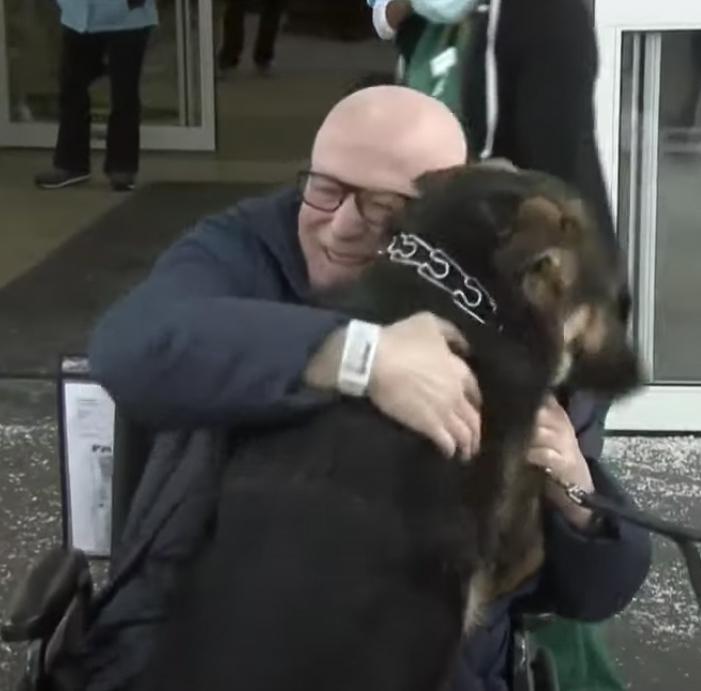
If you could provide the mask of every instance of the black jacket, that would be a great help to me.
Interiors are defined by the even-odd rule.
[[[594,208],[601,230],[614,242],[614,228],[596,144],[593,97],[598,65],[598,56],[592,16],[582,0],[501,0],[494,49],[497,70],[498,114],[489,155],[510,159],[518,167],[543,171],[559,177],[573,185]],[[489,138],[486,58],[489,50],[488,31],[489,13],[474,14],[474,31],[463,63],[462,104],[470,151],[476,155],[484,151]],[[413,14],[400,26],[397,39],[399,49],[405,59],[409,59],[427,21]]]

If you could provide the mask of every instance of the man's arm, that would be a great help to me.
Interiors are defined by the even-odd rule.
[[[451,457],[457,452],[467,459],[477,452],[480,442],[480,415],[481,397],[476,378],[463,359],[456,352],[465,352],[468,346],[460,332],[453,324],[440,319],[429,313],[418,313],[408,318],[381,328],[374,360],[371,364],[367,395],[376,408],[392,419],[432,440],[446,456]],[[305,382],[319,390],[335,388],[346,335],[344,328],[331,334],[311,359],[303,375]]]
[[[132,416],[143,423],[161,428],[227,424],[271,419],[276,413],[315,403],[320,396],[303,384],[301,375],[310,357],[330,333],[345,322],[345,318],[334,313],[299,305],[285,304],[260,298],[271,292],[270,261],[253,235],[244,232],[236,215],[226,214],[208,220],[162,255],[148,279],[110,309],[99,322],[90,341],[89,354],[94,376]]]
[[[639,589],[649,570],[651,558],[651,546],[649,534],[645,530],[622,521],[606,519],[600,526],[590,529],[577,527],[558,509],[552,506],[546,509],[545,520],[546,559],[542,572],[538,592],[527,605],[537,610],[549,610],[566,617],[592,621],[606,619],[625,608]],[[631,502],[597,460],[602,446],[605,408],[595,405],[594,401],[584,394],[576,394],[570,406],[570,414],[573,418],[581,451],[587,462],[594,489],[624,506]]]
[[[338,369],[344,342],[347,317],[333,312],[278,301],[273,287],[280,268],[261,247],[255,234],[244,232],[236,215],[226,214],[208,220],[163,255],[147,280],[119,302],[99,321],[89,345],[92,372],[130,416],[146,425],[163,428],[269,423],[300,409],[321,404],[336,390]],[[479,442],[479,393],[475,379],[465,362],[450,350],[466,348],[455,327],[427,314],[420,314],[382,328],[367,394],[381,412],[434,441],[449,457],[457,450],[471,456]]]

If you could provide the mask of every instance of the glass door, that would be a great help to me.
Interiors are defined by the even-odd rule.
[[[167,150],[213,150],[215,146],[215,99],[213,53],[212,0],[164,0],[158,3],[160,23],[152,34],[146,55],[141,84],[142,106],[141,148]],[[0,0],[0,146],[53,147],[56,139],[58,104],[58,84],[61,31],[59,11],[55,2],[44,0]],[[109,83],[105,76],[95,82],[91,90],[93,146],[103,147],[109,108]]]
[[[701,186],[701,4],[696,0],[667,0],[663,3],[647,0],[596,0],[596,21],[600,52],[600,75],[597,90],[597,125],[601,154],[621,242],[626,249],[636,305],[633,335],[646,366],[648,384],[642,392],[612,410],[608,426],[618,430],[701,432],[701,301],[701,205],[697,204]]]

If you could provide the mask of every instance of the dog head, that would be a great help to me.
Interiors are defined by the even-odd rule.
[[[416,184],[422,196],[413,209],[407,211],[408,231],[423,237],[450,254],[469,274],[474,272],[488,285],[506,286],[514,297],[525,302],[542,322],[557,353],[558,365],[551,384],[590,389],[609,395],[620,395],[634,388],[640,381],[638,360],[626,338],[631,301],[619,260],[611,242],[601,232],[584,202],[564,183],[548,175],[501,166],[479,164],[454,168],[423,176]]]

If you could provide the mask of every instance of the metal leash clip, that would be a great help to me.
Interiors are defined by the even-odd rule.
[[[543,470],[547,477],[553,482],[565,491],[569,499],[578,505],[583,507],[585,498],[588,494],[585,490],[575,483],[564,482],[556,476],[551,468],[546,466]]]

